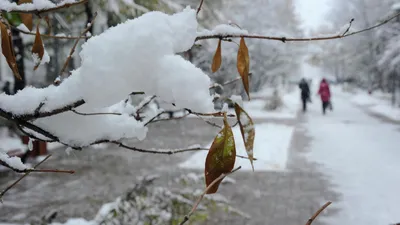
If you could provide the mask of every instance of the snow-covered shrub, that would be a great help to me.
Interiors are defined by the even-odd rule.
[[[105,204],[101,207],[94,219],[90,221],[78,218],[70,219],[63,225],[67,225],[79,222],[79,224],[86,225],[122,225],[126,224],[135,225],[144,225],[148,224],[157,225],[162,225],[167,224],[176,225],[180,224],[183,215],[186,215],[192,208],[194,203],[203,190],[196,188],[203,183],[204,175],[190,173],[182,175],[173,181],[182,188],[173,188],[162,185],[155,185],[156,181],[160,178],[158,175],[150,175],[139,178],[136,184],[113,202]],[[219,194],[210,196],[206,196],[192,216],[188,224],[196,225],[203,224],[227,222],[248,219],[248,215],[230,206],[228,200],[223,196]],[[50,212],[39,221],[33,222],[30,225],[62,225],[59,223],[53,222],[56,218],[57,212]],[[224,180],[223,184],[235,183],[232,178]]]
[[[272,96],[269,96],[266,100],[266,104],[264,108],[265,110],[270,111],[279,109],[283,105],[283,101],[281,95],[280,95],[278,90],[276,88],[273,92]]]

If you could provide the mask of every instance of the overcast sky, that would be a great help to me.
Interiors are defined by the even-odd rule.
[[[304,28],[306,32],[307,30],[317,28],[318,26],[327,22],[324,17],[325,17],[326,13],[329,11],[330,5],[334,0],[293,0],[296,4],[296,9],[298,12],[303,22],[303,28]]]

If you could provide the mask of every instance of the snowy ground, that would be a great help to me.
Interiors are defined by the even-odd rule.
[[[264,123],[255,125],[256,133],[254,148],[254,155],[257,159],[254,163],[254,167],[255,171],[274,170],[285,170],[288,156],[288,152],[294,128],[293,126],[282,125],[278,124],[268,124]],[[186,161],[178,165],[183,168],[199,169],[204,170],[204,164],[208,151],[200,152],[193,155]],[[236,144],[236,151],[238,155],[246,156],[246,153],[239,127],[234,127],[233,131]],[[237,158],[235,167],[242,166],[242,170],[252,170],[249,160],[240,158]],[[206,146],[206,147],[210,147],[212,142]]]
[[[332,87],[334,110],[323,117],[319,100],[315,95],[316,87],[312,86],[313,100],[308,112],[292,119],[272,118],[266,113],[256,121],[256,131],[255,156],[260,159],[256,174],[246,169],[231,175],[236,181],[235,185],[221,187],[219,192],[223,194],[236,206],[251,216],[249,221],[238,221],[235,225],[283,224],[290,225],[304,224],[311,215],[326,201],[334,202],[313,224],[389,224],[400,222],[400,207],[398,207],[400,183],[397,179],[400,175],[399,153],[398,148],[400,137],[398,125],[374,116],[356,104],[349,93],[344,93],[340,87]],[[182,174],[202,169],[204,161],[204,153],[161,156],[141,154],[109,146],[100,150],[93,148],[69,155],[59,150],[53,150],[54,156],[46,163],[46,167],[65,169],[75,169],[78,173],[71,175],[34,174],[27,177],[4,197],[4,204],[0,205],[0,221],[16,223],[25,223],[54,209],[60,213],[57,221],[64,221],[68,218],[79,218],[92,219],[102,204],[112,201],[132,185],[136,176],[156,173],[161,174],[164,183]],[[219,129],[206,124],[201,119],[188,118],[183,120],[156,124],[150,135],[150,141],[136,145],[138,147],[153,148],[180,147],[195,144],[208,145]],[[322,73],[318,69],[305,65],[303,72],[317,84]],[[19,176],[12,173],[0,175],[0,190]],[[238,151],[244,155],[243,147],[238,144]],[[182,169],[179,165],[185,164],[191,168]],[[250,164],[247,160],[240,161],[245,166]],[[293,95],[292,102],[296,101],[296,94]],[[253,110],[247,105],[250,115]],[[252,103],[256,107],[263,104]]]
[[[398,107],[392,106],[391,103],[390,96],[387,94],[376,92],[372,93],[372,95],[368,95],[365,91],[360,91],[358,90],[352,98],[352,102],[360,106],[366,107],[372,113],[386,117],[391,120],[400,122],[400,108]]]
[[[378,105],[382,102],[377,99],[358,95],[351,100],[348,93],[342,93],[340,88],[333,88],[334,112],[328,112],[327,116],[322,116],[320,104],[312,104],[306,116],[306,121],[303,125],[312,139],[308,158],[322,164],[324,173],[330,176],[335,187],[334,189],[342,195],[340,201],[333,203],[341,209],[337,215],[329,218],[330,224],[361,224],[370,225],[396,223],[400,221],[400,211],[398,193],[400,189],[400,165],[397,161],[400,157],[399,145],[400,135],[398,126],[386,123],[369,115],[353,103]],[[387,111],[383,110],[384,115],[391,115]]]

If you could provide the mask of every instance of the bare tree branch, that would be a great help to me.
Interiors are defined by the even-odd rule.
[[[388,18],[373,26],[357,31],[349,33],[342,35],[338,35],[322,37],[299,38],[275,37],[277,36],[268,36],[252,34],[227,34],[221,35],[223,34],[207,35],[201,35],[196,38],[196,41],[200,40],[213,39],[220,39],[239,38],[260,39],[272,40],[286,42],[299,42],[318,41],[327,40],[340,39],[346,37],[352,36],[357,34],[372,30],[383,25],[400,16],[400,13],[395,14],[395,15]]]
[[[2,198],[7,191],[8,191],[16,185],[23,179],[30,174],[30,172],[26,172],[26,173],[14,182],[11,185],[7,186],[7,188],[0,193],[0,201],[2,201]],[[43,163],[49,158],[52,156],[50,155],[49,155],[44,158],[44,159],[34,166],[34,169],[38,167]]]
[[[320,209],[316,211],[312,217],[307,221],[306,225],[311,225],[312,223],[324,209],[328,207],[332,202],[328,201],[330,202],[325,203]]]
[[[50,111],[40,112],[40,110],[35,112],[31,114],[15,115],[14,115],[10,112],[8,112],[2,109],[0,109],[0,116],[1,116],[7,119],[12,117],[16,119],[23,120],[29,120],[47,117],[62,113],[70,110],[85,104],[85,101],[83,100],[79,100],[77,101],[72,103],[68,105],[64,106],[60,108],[54,109]],[[4,113],[8,115],[7,118],[1,115]],[[44,102],[40,103],[43,104],[47,104]]]
[[[239,167],[235,169],[228,173],[222,174],[216,179],[207,187],[206,188],[197,200],[194,205],[191,211],[185,216],[183,220],[180,224],[181,225],[185,224],[188,220],[189,222],[190,217],[196,210],[201,201],[204,197],[209,189],[215,185],[217,183],[222,180],[227,176],[241,169],[241,166],[239,166]]]
[[[17,9],[8,11],[3,9],[0,9],[1,11],[17,13],[27,13],[36,14],[38,15],[51,12],[56,11],[78,5],[88,2],[88,0],[82,0],[80,1],[75,2],[71,3],[68,3],[62,4],[52,8],[43,9],[39,10],[35,9],[33,10],[19,10]],[[28,2],[27,4],[29,4]],[[32,4],[31,2],[30,4]]]
[[[44,38],[59,39],[76,40],[74,39],[88,38],[85,36],[78,37],[72,36],[60,36],[44,34],[40,34],[41,37]],[[37,34],[33,32],[30,32],[26,31],[10,25],[11,29],[19,31],[21,33],[34,36]]]
[[[204,0],[201,0],[201,1],[197,10],[196,15],[198,15],[201,10]]]
[[[60,72],[60,75],[61,77],[65,70],[68,65],[68,64],[74,53],[78,43],[79,43],[80,38],[78,39],[76,39],[76,40],[62,68]],[[93,16],[93,18],[90,24],[88,24],[86,28],[80,35],[80,37],[85,36],[86,34],[91,28],[97,16],[97,12],[95,12]]]

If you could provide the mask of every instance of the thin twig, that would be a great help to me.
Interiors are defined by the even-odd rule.
[[[208,124],[215,127],[222,129],[222,126],[218,125],[217,124],[207,120],[198,115],[196,115],[196,116]]]
[[[24,130],[22,126],[18,124],[16,124],[17,127],[20,131],[21,132],[30,138],[40,141],[47,142],[54,142],[54,141],[50,139],[46,140],[38,137]]]
[[[349,30],[350,30],[352,23],[354,20],[354,18],[352,18],[349,23],[349,25],[345,31],[342,35],[342,36],[346,35]]]
[[[204,197],[210,188],[211,188],[217,183],[222,180],[227,176],[241,169],[241,166],[239,166],[239,167],[235,169],[228,173],[224,174],[222,174],[216,179],[207,187],[206,188],[197,200],[189,213],[185,216],[183,220],[180,224],[181,225],[185,224],[188,220],[189,222],[190,217],[196,210],[201,201]]]
[[[225,86],[240,80],[243,78],[240,76],[239,76],[234,79],[226,82],[222,84],[221,85],[221,86]],[[250,76],[253,74],[251,73],[247,74]],[[212,88],[211,86],[210,88]]]
[[[184,108],[188,113],[199,116],[205,116],[220,117],[224,117],[224,113],[222,112],[207,113],[203,113],[195,112],[187,108]],[[235,115],[233,114],[228,114],[225,116],[230,117],[235,117]]]
[[[5,193],[15,186],[16,185],[23,179],[30,174],[30,172],[26,172],[26,173],[10,185],[0,193],[0,201],[3,201],[1,200]],[[41,165],[44,162],[49,158],[51,157],[51,153],[50,155],[46,156],[44,159],[34,166],[34,169]]]
[[[60,72],[61,77],[65,70],[68,65],[69,62],[72,57],[79,42],[81,38],[77,38],[71,50],[69,55],[66,60]],[[93,24],[97,16],[97,12],[95,12],[92,20],[90,24],[88,24],[86,28],[80,35],[80,37],[84,37],[88,31],[89,31]]]
[[[311,225],[312,223],[324,209],[328,207],[332,202],[329,201],[323,205],[320,209],[316,211],[312,217],[307,221],[306,225]]]
[[[150,123],[154,123],[164,121],[175,120],[182,119],[188,116],[189,115],[191,114],[189,113],[188,113],[182,116],[176,117],[167,118],[161,119],[156,119],[163,114],[169,113],[168,111],[164,111],[159,113],[158,114],[144,124],[144,126],[146,126],[150,124]],[[179,112],[180,112],[180,110],[176,111]]]
[[[45,34],[41,34],[39,35],[43,38],[59,39],[74,40],[83,38],[87,38],[86,36],[84,37],[68,36],[63,36],[51,35]],[[19,31],[21,33],[28,35],[36,35],[36,33],[26,31],[12,26],[11,29]]]
[[[371,30],[372,30],[383,25],[400,16],[400,13],[398,13],[391,17],[390,17],[375,25],[361,30],[345,34],[346,35],[338,35],[322,37],[299,38],[275,37],[277,36],[268,36],[252,34],[225,34],[205,35],[201,35],[196,38],[196,41],[200,40],[213,39],[239,38],[244,37],[242,38],[257,39],[262,39],[279,41],[286,42],[299,42],[318,41],[327,40],[340,39],[342,38],[351,36]]]
[[[67,170],[51,169],[29,169],[21,172],[33,172],[50,173],[64,173],[73,174],[76,172],[73,170]]]
[[[147,101],[143,103],[141,102],[142,105],[139,104],[139,108],[137,109],[136,114],[140,113],[145,107],[149,105],[151,101],[155,99],[155,98],[158,96],[154,95],[150,97]]]
[[[59,10],[65,8],[67,8],[88,2],[88,0],[82,0],[80,1],[71,3],[67,3],[51,8],[44,9],[40,10],[35,9],[33,10],[17,10],[19,9],[11,10],[7,11],[9,10],[0,9],[2,11],[10,12],[15,13],[26,13],[37,14],[37,15],[50,12]],[[32,3],[27,3],[30,4],[34,4]]]
[[[198,15],[201,10],[204,0],[201,0],[201,1],[197,10],[196,15]]]
[[[117,115],[119,116],[123,114],[120,113],[111,113],[107,112],[91,113],[85,113],[79,112],[73,109],[71,109],[72,112],[79,115],[85,116],[89,116],[104,115]]]
[[[128,146],[120,142],[116,141],[102,141],[100,142],[96,142],[96,144],[103,143],[108,143],[106,142],[112,143],[118,145],[118,146],[126,149],[143,153],[158,154],[171,155],[179,153],[189,152],[196,151],[209,151],[209,148],[196,147],[190,148],[174,149],[176,150],[170,149],[172,150],[163,149],[153,150],[137,148],[137,147]],[[245,159],[249,159],[248,157],[239,155],[236,155],[236,157]],[[255,157],[254,160],[257,160]]]

